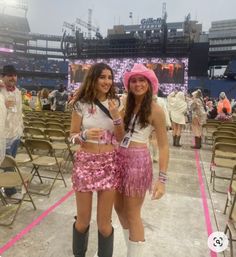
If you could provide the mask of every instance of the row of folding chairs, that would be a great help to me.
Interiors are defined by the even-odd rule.
[[[224,214],[226,214],[228,208],[230,207],[229,214],[226,225],[225,230],[225,234],[229,234],[228,235],[230,246],[230,256],[232,257],[234,256],[233,249],[233,243],[236,239],[236,226],[235,228],[236,220],[236,207],[235,203],[236,199],[236,137],[219,135],[213,134],[215,135],[213,143],[212,152],[212,156],[210,168],[211,176],[210,182],[212,183],[212,187],[214,192],[225,193],[226,195],[226,202],[224,208]],[[221,180],[224,190],[219,190],[217,183],[218,180]]]
[[[73,155],[76,150],[77,152],[78,146],[76,145],[72,145],[69,139],[69,135],[70,133],[67,129],[67,131],[60,129],[49,128],[45,129],[30,127],[25,127],[24,130],[24,138],[33,139],[41,139],[49,141],[52,145],[56,152],[61,153],[61,154],[65,160],[65,164],[67,163],[68,165],[71,160],[73,163]],[[66,165],[65,166],[66,169]]]
[[[216,122],[207,122],[207,123],[203,125],[203,129],[204,141],[205,143],[212,144],[214,140],[215,137],[220,135],[225,136],[236,136],[236,122],[235,124],[233,123],[229,124]]]
[[[236,240],[236,201],[236,168],[235,166],[233,176],[234,174],[234,179],[232,179],[231,188],[232,191],[234,195],[232,197],[231,206],[226,224],[224,233],[228,236],[230,248],[230,257],[234,257],[233,242],[235,242]],[[227,208],[227,205],[226,206]]]
[[[36,211],[36,206],[34,202],[31,194],[29,188],[30,183],[33,178],[33,174],[28,172],[21,172],[18,166],[16,161],[13,157],[6,155],[0,167],[0,169],[13,169],[15,172],[10,171],[0,172],[0,188],[22,187],[22,197],[10,199],[15,201],[9,205],[8,199],[2,190],[0,190],[0,199],[2,203],[1,210],[0,208],[1,217],[3,217],[4,221],[0,220],[0,225],[4,226],[8,226],[13,224],[20,209],[24,201],[30,202]],[[10,210],[12,206],[14,210],[12,214],[13,215],[9,215]]]
[[[48,128],[55,129],[60,129],[65,131],[70,130],[71,125],[68,121],[68,123],[64,123],[57,121],[50,121],[46,122],[38,121],[24,121],[24,126],[27,127],[31,127],[44,129]]]

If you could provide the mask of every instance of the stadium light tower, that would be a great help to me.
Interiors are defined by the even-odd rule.
[[[76,23],[88,29],[88,38],[91,39],[91,31],[95,32],[96,37],[100,39],[102,38],[102,36],[99,31],[99,28],[92,25],[78,18],[76,18]]]
[[[23,10],[25,14],[25,18],[28,10],[28,0],[0,0],[0,5],[2,8],[2,12],[4,13],[6,8],[12,8],[16,9]]]

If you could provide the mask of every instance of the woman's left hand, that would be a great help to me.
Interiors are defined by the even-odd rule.
[[[118,119],[120,118],[119,109],[118,111],[117,102],[114,100],[108,100],[109,111],[111,116],[112,116],[113,120]]]
[[[159,181],[159,180],[154,184],[152,192],[152,200],[156,200],[161,198],[165,193],[165,184]]]

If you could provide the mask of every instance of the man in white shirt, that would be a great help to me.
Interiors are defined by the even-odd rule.
[[[6,154],[10,155],[14,157],[16,156],[17,150],[20,142],[20,138],[23,133],[23,128],[22,105],[22,99],[20,90],[16,87],[17,83],[17,72],[14,66],[10,65],[5,65],[2,70],[2,80],[5,86],[1,90],[0,94],[3,96],[5,103],[7,111],[5,128],[6,148]],[[5,188],[5,195],[10,196],[16,193],[16,188]]]

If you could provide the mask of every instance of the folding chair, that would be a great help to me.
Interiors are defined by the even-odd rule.
[[[66,185],[67,187],[65,180],[61,171],[61,165],[63,162],[63,158],[60,158],[56,157],[55,150],[50,142],[46,140],[36,139],[26,139],[25,142],[31,156],[31,162],[33,166],[33,174],[32,181],[35,176],[39,177],[41,183],[43,183],[42,178],[51,179],[53,180],[52,184],[51,184],[47,193],[36,192],[32,192],[41,195],[45,195],[49,196],[52,190],[54,185],[57,180],[62,180],[66,188]],[[56,167],[55,174],[55,176],[49,176],[42,175],[40,171],[38,170],[41,168],[53,168],[51,167]],[[32,156],[36,151],[38,156],[35,160]]]
[[[24,132],[25,139],[26,138],[34,138],[45,139],[45,135],[43,130],[39,128],[29,127],[25,127],[23,132]]]
[[[217,143],[221,143],[219,142],[224,143],[231,143],[236,144],[236,135],[235,137],[223,136],[218,136],[217,137],[216,136],[214,140],[214,144]]]
[[[222,193],[227,193],[225,192],[217,191],[215,188],[215,179],[223,179],[230,180],[230,177],[228,177],[221,175],[217,175],[216,172],[216,168],[219,167],[228,169],[232,170],[234,166],[235,164],[236,166],[236,144],[226,143],[216,143],[213,148],[212,158],[211,161],[210,168],[211,174],[211,178],[210,182],[213,183],[213,191],[216,191]]]
[[[216,138],[214,137],[221,136],[225,136],[234,137],[235,135],[235,133],[234,132],[226,131],[214,131],[212,135],[213,136],[213,140]]]
[[[53,129],[64,130],[64,128],[63,124],[56,122],[48,122],[47,124],[47,128]]]
[[[218,123],[205,123],[207,124],[203,124],[202,128],[203,127],[204,142],[207,143],[209,140],[212,144],[213,138],[213,132],[217,131],[217,129],[219,125]]]
[[[66,170],[67,166],[67,163],[69,166],[70,161],[73,161],[73,154],[71,149],[69,139],[68,141],[67,135],[64,131],[56,129],[45,129],[44,134],[45,132],[45,136],[49,139],[52,144],[53,148],[57,151],[55,152],[60,152],[62,153],[61,157],[65,160],[63,165],[63,169]]]
[[[234,257],[233,250],[233,241],[236,241],[236,195],[235,193],[232,205],[228,219],[225,229],[224,233],[227,235],[227,232],[229,232],[229,236],[230,250],[230,256],[233,257]]]
[[[231,132],[235,134],[236,132],[236,126],[235,128],[233,127],[228,127],[224,126],[226,127],[221,127],[217,128],[217,131],[222,132]]]
[[[236,192],[236,164],[233,168],[232,175],[230,181],[229,187],[228,189],[228,193],[225,206],[224,211],[224,213],[225,215],[230,201],[231,205],[232,203],[232,194],[233,196]]]
[[[42,128],[42,129],[46,128],[46,123],[45,122],[35,121],[30,121],[29,124],[30,127],[38,128]]]
[[[28,163],[32,161],[32,159],[31,158],[35,159],[39,156],[37,155],[30,155],[29,150],[26,146],[23,140],[21,139],[20,143],[15,160],[18,166],[24,165],[24,166]]]
[[[28,173],[24,173],[20,171],[14,158],[8,155],[6,155],[4,160],[1,165],[0,168],[14,168],[14,173],[13,171],[9,172],[1,172],[0,175],[0,188],[8,188],[21,186],[22,188],[22,197],[21,199],[11,198],[18,201],[14,204],[18,205],[14,213],[13,217],[9,223],[2,223],[1,221],[0,225],[8,226],[12,224],[14,222],[18,212],[21,206],[23,201],[26,201],[31,202],[36,211],[36,207],[29,191],[28,188],[30,182],[32,177],[32,174]],[[4,205],[3,207],[3,211],[7,211],[7,207],[9,207],[8,203],[8,199],[0,190],[0,197]],[[29,199],[25,199],[26,197],[27,195]],[[1,210],[0,208],[0,212],[1,214]]]

